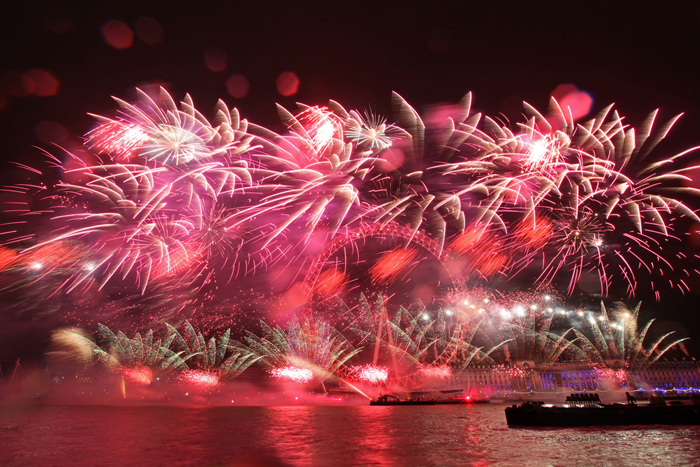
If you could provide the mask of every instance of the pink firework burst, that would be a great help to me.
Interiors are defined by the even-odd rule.
[[[130,161],[139,148],[149,139],[149,135],[137,124],[126,122],[110,120],[100,123],[98,127],[87,135],[86,143],[89,147],[94,148],[101,152],[113,154],[116,159]]]
[[[290,365],[278,368],[274,368],[270,370],[270,374],[277,379],[291,381],[299,383],[308,383],[314,379],[313,372],[307,368],[302,368]]]
[[[191,384],[204,388],[213,387],[219,384],[219,377],[216,373],[198,370],[183,370],[178,377],[178,381],[182,383]]]
[[[381,384],[386,382],[388,378],[388,368],[370,364],[351,367],[348,372],[348,375],[355,380],[373,384]]]
[[[122,368],[121,371],[124,377],[133,382],[138,384],[149,385],[153,378],[153,374],[152,370],[146,367],[137,367],[135,368]]]
[[[443,365],[432,367],[432,366],[420,368],[419,372],[423,377],[433,379],[444,379],[451,378],[453,375],[452,370],[449,366]]]

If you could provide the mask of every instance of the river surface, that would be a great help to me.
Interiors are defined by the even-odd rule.
[[[164,466],[453,466],[581,466],[700,465],[700,426],[545,429],[509,429],[505,423],[504,404],[397,407],[350,407],[222,407],[124,406],[40,406],[21,410],[9,407],[0,407],[0,466],[116,466],[121,465]]]

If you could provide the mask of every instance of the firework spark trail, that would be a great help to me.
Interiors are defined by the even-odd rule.
[[[516,360],[534,360],[546,363],[554,363],[563,357],[586,358],[583,352],[575,345],[579,338],[570,339],[566,336],[574,330],[575,324],[580,315],[563,307],[561,298],[552,292],[508,292],[493,294],[479,287],[469,289],[455,289],[446,299],[440,311],[447,318],[469,330],[468,343],[473,340],[478,329],[478,340],[484,342],[489,351],[482,354],[491,360],[500,359],[507,361]]]
[[[346,220],[346,216],[353,205],[359,203],[356,190],[351,181],[363,178],[374,157],[372,152],[353,150],[353,144],[344,141],[344,125],[338,116],[324,108],[308,107],[296,117],[280,107],[281,116],[290,130],[289,135],[279,135],[258,126],[251,126],[262,143],[264,153],[256,152],[255,156],[262,166],[255,173],[261,180],[259,188],[266,194],[260,202],[271,212],[286,216],[286,220],[280,223],[267,241],[272,241],[293,223],[301,222],[307,231],[302,240],[307,243],[310,235],[323,219],[331,237]]]
[[[381,349],[389,355],[394,362],[395,372],[399,372],[396,362],[403,362],[414,368],[434,368],[446,366],[458,370],[480,362],[493,362],[490,356],[502,343],[487,350],[483,350],[472,342],[479,329],[481,322],[463,314],[456,314],[450,310],[440,309],[434,319],[423,305],[411,312],[400,306],[393,317],[387,316],[382,297],[378,296],[376,305],[372,308],[363,296],[365,305],[360,307],[361,319],[354,319],[348,330],[359,337],[360,342],[372,342],[374,347],[375,364]]]
[[[118,100],[125,110],[122,119],[104,121],[87,137],[86,146],[98,151],[103,162],[97,165],[86,162],[78,154],[66,153],[72,164],[62,164],[52,157],[70,183],[61,182],[54,186],[55,194],[43,195],[60,203],[53,208],[52,222],[57,233],[25,250],[24,255],[47,244],[60,244],[68,240],[78,239],[87,243],[92,254],[91,267],[77,267],[64,285],[68,292],[85,283],[99,283],[101,288],[115,275],[124,279],[132,272],[143,294],[150,282],[176,275],[195,276],[213,253],[237,254],[242,243],[252,239],[233,226],[236,209],[244,189],[251,186],[252,178],[246,161],[239,156],[246,152],[253,137],[245,134],[247,123],[240,121],[236,111],[228,111],[222,103],[218,104],[220,125],[214,128],[195,110],[188,96],[179,111],[166,92],[161,95],[161,106],[141,92],[142,105],[136,106]]]
[[[234,347],[244,355],[249,355],[255,357],[277,377],[285,377],[306,374],[307,370],[313,374],[313,378],[322,381],[334,375],[342,365],[361,350],[355,349],[346,339],[326,322],[307,317],[301,321],[295,318],[290,321],[287,331],[279,327],[273,328],[261,321],[263,336],[258,336],[248,330],[245,343],[233,343]]]
[[[388,367],[380,366],[369,364],[365,364],[367,365],[355,366],[348,368],[347,373],[348,377],[355,380],[373,384],[382,384],[387,382],[388,376]]]
[[[573,292],[584,273],[595,272],[599,278],[600,289],[605,296],[611,285],[621,280],[626,281],[628,294],[633,295],[637,286],[635,271],[645,267],[652,277],[674,271],[673,261],[663,251],[680,247],[680,242],[673,232],[673,223],[683,217],[697,222],[698,216],[685,203],[674,197],[677,193],[696,194],[697,190],[684,188],[679,184],[694,167],[680,167],[670,172],[655,172],[661,167],[671,165],[697,148],[693,148],[660,161],[650,162],[647,158],[656,145],[664,138],[678,117],[673,119],[654,133],[652,129],[656,111],[643,123],[641,136],[622,123],[622,118],[608,107],[593,120],[577,126],[560,114],[566,125],[564,131],[553,131],[548,121],[531,106],[525,107],[531,117],[518,136],[492,123],[484,152],[490,158],[506,158],[510,167],[523,169],[525,178],[534,183],[525,202],[507,198],[498,191],[498,207],[502,212],[498,217],[507,227],[515,212],[523,219],[532,218],[531,225],[554,224],[547,235],[536,235],[547,242],[521,243],[523,228],[509,235],[509,240],[519,258],[510,268],[510,275],[541,262],[543,266],[536,283],[541,286],[554,283],[561,276],[569,275],[569,293]],[[683,286],[676,282],[676,286],[683,292]]]
[[[314,378],[314,374],[309,368],[301,368],[291,365],[274,368],[270,370],[270,374],[277,379],[287,380],[300,383],[310,383]]]
[[[139,91],[139,103],[132,104],[116,99],[122,109],[116,118],[96,117],[99,123],[85,138],[91,157],[68,152],[66,164],[49,154],[50,162],[62,171],[62,181],[49,186],[25,184],[9,190],[18,195],[37,195],[52,207],[31,212],[25,200],[10,209],[19,213],[50,216],[51,234],[19,233],[3,244],[24,244],[17,259],[6,258],[0,267],[11,270],[45,246],[85,242],[85,259],[66,265],[62,291],[84,291],[130,277],[143,295],[149,287],[178,278],[180,287],[197,289],[221,269],[229,281],[278,264],[300,269],[311,263],[312,245],[330,243],[342,232],[363,223],[406,226],[416,238],[422,231],[438,243],[437,257],[449,256],[457,276],[489,280],[498,275],[523,276],[536,272],[536,287],[567,283],[569,294],[588,284],[590,274],[598,275],[598,289],[604,296],[622,283],[631,296],[643,281],[650,280],[656,294],[666,280],[685,270],[678,231],[689,221],[700,222],[700,218],[682,197],[700,194],[700,190],[682,187],[693,167],[678,166],[696,147],[661,160],[652,152],[667,135],[679,117],[655,129],[656,111],[635,131],[609,106],[588,122],[575,124],[570,112],[552,99],[549,118],[525,102],[526,121],[512,129],[492,118],[472,113],[471,93],[438,121],[425,119],[398,94],[393,95],[396,124],[376,115],[347,110],[332,100],[327,107],[303,106],[296,115],[280,107],[278,111],[287,129],[281,135],[242,119],[236,110],[219,101],[214,125],[196,110],[189,95],[178,105],[164,90],[158,99]],[[671,286],[687,291],[688,281],[671,279]]]
[[[196,332],[190,323],[186,321],[182,326],[183,332],[179,332],[172,326],[166,323],[166,327],[168,331],[168,339],[176,349],[187,356],[188,366],[192,366],[201,373],[216,374],[217,380],[235,378],[257,361],[260,357],[239,350],[230,339],[230,328],[217,338],[211,337],[207,342],[201,333]],[[203,385],[208,381],[206,377],[194,376],[190,379],[200,379]]]
[[[645,367],[654,363],[666,353],[672,347],[688,339],[686,338],[672,340],[668,338],[675,332],[669,332],[659,337],[649,344],[645,344],[647,334],[655,320],[648,321],[645,325],[640,327],[638,319],[639,315],[640,303],[630,311],[624,304],[617,302],[612,312],[601,302],[601,313],[597,319],[590,313],[588,319],[592,339],[588,338],[582,331],[574,330],[579,341],[576,345],[581,348],[589,359],[603,367],[611,360],[621,361],[625,370],[634,367]]]
[[[672,347],[686,339],[671,340],[669,332],[645,344],[653,319],[641,327],[638,322],[639,306],[631,310],[618,303],[609,308],[602,304],[600,313],[559,309],[556,297],[522,292],[494,296],[483,290],[469,290],[457,290],[435,311],[422,306],[412,313],[401,307],[393,318],[368,320],[379,327],[368,329],[359,323],[344,331],[373,335],[382,349],[408,365],[392,369],[392,384],[411,378],[414,385],[430,380],[450,378],[474,364],[501,365],[495,372],[507,372],[513,379],[524,375],[523,370],[509,365],[514,360],[553,364],[564,356],[593,365],[599,377],[623,379],[627,370],[652,365]],[[302,383],[319,382],[330,379],[357,381],[373,384],[389,384],[387,368],[375,364],[349,365],[349,359],[357,356],[360,362],[368,362],[374,352],[369,345],[363,354],[325,321],[309,317],[302,320],[292,319],[285,328],[262,325],[263,337],[249,331],[245,344],[232,340],[230,329],[207,340],[186,321],[179,329],[166,324],[162,338],[156,338],[152,330],[129,338],[121,331],[115,333],[105,326],[98,325],[97,344],[81,329],[62,329],[54,333],[52,358],[87,364],[93,363],[138,384],[149,384],[156,376],[173,373],[172,381],[211,387],[226,379],[236,377],[251,365],[260,363],[273,377]],[[623,361],[622,371],[610,372],[611,361]],[[372,313],[387,313],[380,299]],[[473,303],[481,302],[485,308],[474,310]],[[499,345],[482,344],[499,340]]]

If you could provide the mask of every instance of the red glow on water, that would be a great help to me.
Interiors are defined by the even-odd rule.
[[[123,368],[122,373],[124,377],[133,382],[139,384],[148,385],[152,382],[153,375],[152,371],[148,368],[144,367],[138,368]]]
[[[287,366],[270,370],[271,375],[276,378],[301,383],[309,383],[313,378],[313,374],[311,370],[306,368],[301,368],[289,365]]]
[[[219,379],[218,375],[214,373],[197,370],[186,370],[181,373],[178,378],[180,382],[189,384],[193,384],[202,387],[210,387],[215,386],[219,383]]]
[[[250,85],[246,77],[242,75],[238,74],[233,74],[227,79],[226,84],[227,92],[235,98],[242,98],[248,95]]]
[[[280,74],[276,81],[276,86],[279,93],[284,96],[289,96],[293,95],[297,93],[300,81],[296,74],[292,72],[284,72]]]
[[[124,22],[115,20],[109,20],[101,29],[103,37],[106,43],[116,49],[125,49],[131,47],[133,43],[134,34],[130,27]]]

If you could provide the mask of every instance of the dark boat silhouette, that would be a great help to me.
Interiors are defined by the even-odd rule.
[[[437,405],[467,404],[481,404],[490,403],[490,400],[486,398],[481,398],[466,396],[467,397],[453,398],[440,398],[435,401]]]
[[[370,406],[401,406],[405,405],[409,406],[418,405],[435,405],[437,400],[431,399],[405,399],[403,400],[391,395],[384,395],[379,397],[375,400],[370,400]]]
[[[637,404],[635,399],[627,393],[628,403],[602,404],[597,394],[574,394],[567,397],[567,403],[562,406],[555,406],[538,402],[526,402],[518,406],[514,405],[505,409],[506,419],[509,426],[571,427],[582,426],[615,425],[700,425],[700,404],[687,404],[677,401],[669,403],[660,398],[651,398],[648,404]]]

